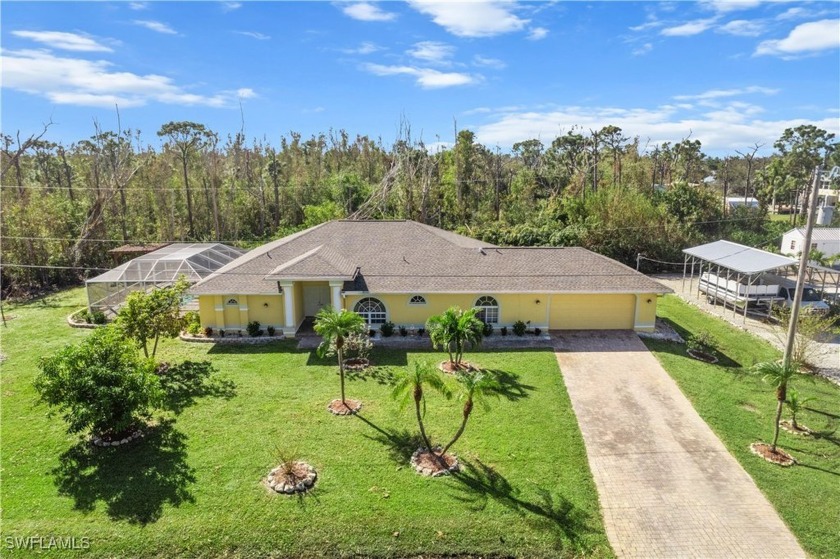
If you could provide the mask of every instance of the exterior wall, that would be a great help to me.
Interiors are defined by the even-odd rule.
[[[251,320],[259,321],[263,327],[270,325],[278,328],[282,327],[284,313],[283,300],[280,295],[237,295],[199,295],[199,313],[202,326],[217,329],[244,329]],[[238,304],[234,305],[227,305],[229,299],[235,299]]]
[[[550,319],[550,329],[633,329],[636,322],[636,295],[632,294],[560,294],[551,296]],[[651,305],[655,314],[655,303]]]
[[[637,294],[636,297],[634,329],[635,331],[651,332],[655,330],[656,309],[658,299],[656,294]]]
[[[512,325],[516,320],[530,321],[530,326],[546,328],[548,323],[547,316],[547,307],[548,295],[530,294],[418,294],[378,294],[345,296],[344,309],[353,310],[358,301],[369,296],[380,300],[385,306],[389,320],[396,324],[414,328],[423,327],[430,316],[440,314],[453,305],[464,309],[470,309],[481,295],[493,296],[499,304],[499,325]],[[409,301],[413,295],[423,295],[426,300],[426,305],[409,305]]]
[[[296,281],[294,284],[294,294],[295,326],[296,330],[303,321],[305,317],[304,303],[303,286],[301,282]]]
[[[781,253],[787,255],[796,257],[803,251],[804,235],[795,230],[784,235],[781,244]],[[812,245],[816,245],[816,249],[828,256],[840,253],[840,237],[836,240],[831,240],[821,239],[823,240],[812,239]],[[795,241],[795,249],[790,249],[791,241]]]

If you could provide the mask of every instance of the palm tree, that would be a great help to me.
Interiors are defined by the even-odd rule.
[[[428,386],[446,397],[447,399],[451,397],[451,393],[437,370],[425,361],[414,363],[413,370],[407,368],[395,385],[392,393],[393,399],[401,400],[403,409],[409,400],[413,400],[417,419],[422,439],[427,451],[432,454],[432,446],[424,428],[423,417],[426,409],[424,387]]]
[[[449,360],[455,369],[460,368],[464,349],[464,344],[468,342],[473,345],[479,345],[483,337],[483,322],[477,318],[478,309],[474,308],[465,311],[453,306],[446,310],[443,314],[430,317],[427,322],[426,327],[434,348],[445,347],[449,355]]]
[[[444,448],[440,455],[445,455],[449,448],[462,436],[469,418],[473,410],[475,402],[480,404],[485,411],[490,409],[487,400],[487,396],[498,396],[499,384],[495,377],[483,372],[477,372],[475,373],[461,373],[456,376],[460,386],[458,399],[464,401],[461,425],[453,438]]]
[[[800,398],[799,393],[792,387],[789,388],[787,396],[786,404],[791,414],[791,425],[794,430],[798,430],[800,429],[796,419],[797,413],[801,412],[806,403],[814,399],[812,398]]]
[[[343,309],[337,311],[331,307],[325,306],[317,313],[314,325],[314,329],[323,339],[317,350],[319,357],[326,355],[332,343],[335,344],[340,374],[341,390],[341,401],[346,407],[345,392],[345,381],[344,358],[343,352],[345,339],[352,334],[364,331],[366,322],[362,316],[354,312]]]
[[[788,385],[799,371],[797,366],[791,363],[775,362],[765,362],[755,365],[753,372],[756,374],[761,375],[763,380],[772,386],[776,390],[777,407],[774,424],[774,432],[773,441],[771,445],[771,452],[775,453],[779,432],[779,424],[784,404],[787,398],[787,393]]]

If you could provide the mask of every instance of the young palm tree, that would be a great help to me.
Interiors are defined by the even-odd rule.
[[[771,446],[771,452],[775,453],[779,432],[779,424],[784,404],[787,398],[788,385],[799,371],[796,365],[779,362],[764,362],[756,365],[752,371],[756,374],[761,375],[763,380],[775,388],[777,403],[777,407],[774,424],[774,434]]]
[[[458,399],[463,400],[462,421],[460,426],[454,437],[444,448],[440,455],[445,455],[449,448],[462,436],[470,416],[476,403],[480,404],[485,411],[490,409],[487,401],[487,397],[492,396],[498,396],[499,383],[494,377],[483,372],[477,372],[472,374],[458,374],[457,379],[460,386],[460,390],[458,394]]]
[[[799,393],[792,387],[790,387],[787,394],[787,399],[785,403],[791,414],[791,426],[796,430],[800,429],[795,416],[804,408],[805,404],[814,399],[812,398],[800,398]]]
[[[464,344],[468,342],[474,345],[479,345],[483,337],[483,323],[477,317],[478,309],[471,309],[464,311],[457,307],[451,307],[442,314],[430,317],[427,322],[426,328],[435,349],[442,347],[446,348],[450,361],[456,369],[460,367],[464,349]]]
[[[365,328],[365,321],[362,316],[354,312],[343,309],[337,311],[331,307],[325,306],[317,313],[314,325],[314,331],[324,339],[316,351],[321,358],[329,351],[330,346],[334,340],[340,373],[341,393],[341,401],[346,407],[345,392],[344,347],[345,339],[353,333],[362,333]]]
[[[417,419],[424,445],[428,452],[432,454],[432,445],[426,433],[423,421],[423,416],[426,410],[425,395],[424,387],[428,387],[444,395],[447,399],[451,397],[451,393],[437,370],[427,362],[414,362],[413,370],[408,368],[399,379],[393,389],[392,396],[396,399],[401,401],[403,409],[409,401],[413,400]]]

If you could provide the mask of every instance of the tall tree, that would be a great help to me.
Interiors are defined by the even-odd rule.
[[[168,137],[168,146],[175,151],[182,168],[187,205],[189,237],[194,239],[195,233],[192,197],[189,182],[189,161],[191,155],[204,147],[213,135],[204,125],[188,121],[172,121],[163,125],[157,133],[158,137]]]

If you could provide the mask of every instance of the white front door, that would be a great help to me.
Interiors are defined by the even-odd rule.
[[[315,316],[322,307],[330,305],[330,289],[328,285],[321,286],[319,285],[303,285],[304,311],[305,316]]]

